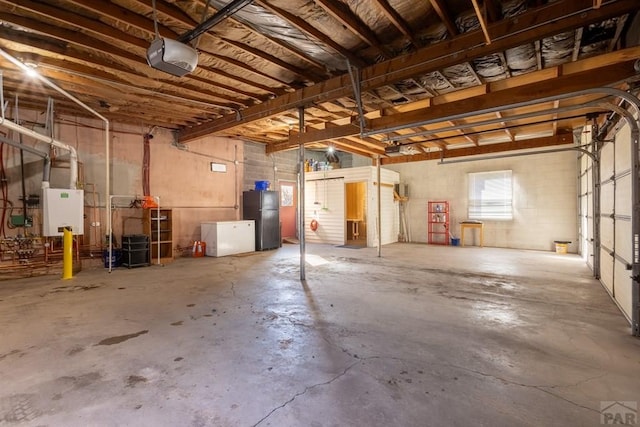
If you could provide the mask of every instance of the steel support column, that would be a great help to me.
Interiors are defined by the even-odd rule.
[[[306,280],[305,267],[305,152],[304,143],[299,143],[299,189],[298,200],[299,220],[298,226],[299,230],[300,258],[300,280],[302,281]],[[299,121],[299,130],[300,134],[305,133],[304,107],[298,107]]]

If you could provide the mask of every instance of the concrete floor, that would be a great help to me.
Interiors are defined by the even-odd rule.
[[[110,275],[102,268],[86,269],[69,282],[51,276],[0,283],[0,425],[55,426],[521,426],[559,426],[600,425],[600,401],[638,401],[640,397],[640,340],[630,336],[627,322],[578,256],[545,252],[397,244],[385,246],[380,260],[375,249],[346,249],[309,244],[306,285],[299,282],[298,245],[287,245],[276,251],[221,258],[183,258],[163,267],[117,269]]]

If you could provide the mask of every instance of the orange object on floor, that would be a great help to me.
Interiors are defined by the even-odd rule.
[[[201,241],[195,241],[193,247],[192,254],[193,252],[193,257],[203,257],[205,256],[206,248],[206,243]]]

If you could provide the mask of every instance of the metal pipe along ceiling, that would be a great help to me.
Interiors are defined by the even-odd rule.
[[[488,119],[477,122],[454,125],[436,129],[389,137],[382,141],[395,142],[414,137],[425,136],[429,136],[438,133],[464,129],[472,127],[499,123],[503,123],[517,120],[536,117],[541,115],[560,114],[558,113],[569,112],[578,109],[593,107],[598,106],[597,103],[605,100],[610,96],[606,96],[595,100],[571,106],[546,109],[539,111],[509,116],[503,116],[492,119]],[[421,143],[425,141],[402,144],[400,145],[412,145]],[[482,113],[474,112],[474,115]],[[539,102],[537,100],[534,104]]]
[[[70,153],[70,167],[69,188],[73,189],[77,188],[78,170],[78,160],[77,153],[74,147],[57,140],[53,138],[42,135],[32,130],[16,124],[3,118],[0,121],[0,126],[4,126],[16,132],[65,150]]]
[[[21,150],[25,151],[43,158],[44,160],[44,164],[42,184],[43,188],[48,187],[48,183],[50,179],[50,157],[48,153],[41,151],[29,146],[24,145],[5,137],[0,135],[0,142],[5,143]]]
[[[463,113],[406,124],[379,129],[371,130],[360,135],[366,137],[403,130],[409,128],[425,126],[446,121],[454,121],[484,114],[500,112],[505,110],[518,108],[543,103],[567,99],[583,95],[604,94],[621,97],[632,96],[621,90],[612,88],[594,88],[569,93],[565,94],[552,96],[500,106],[487,108]],[[484,125],[485,122],[489,124],[502,121],[504,123],[505,117],[500,120],[494,119],[473,123],[474,126]],[[436,130],[439,132],[450,129],[448,128],[443,128]],[[634,105],[633,102],[625,98],[626,100]],[[539,112],[537,115],[543,114]]]

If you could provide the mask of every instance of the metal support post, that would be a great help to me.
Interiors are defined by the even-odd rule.
[[[302,281],[306,280],[305,267],[305,187],[305,152],[304,143],[300,141],[299,148],[299,175],[300,179],[299,186],[298,202],[299,212],[299,228],[300,256],[300,280]],[[299,134],[301,135],[305,132],[304,107],[298,107],[299,119]]]
[[[377,252],[379,257],[381,257],[382,236],[381,223],[382,225],[381,218],[381,189],[382,185],[381,178],[381,160],[380,155],[378,155],[376,164],[377,166],[377,224],[378,244],[378,248]]]
[[[71,279],[73,276],[73,234],[69,228],[65,228],[63,232],[63,272],[62,279]]]

